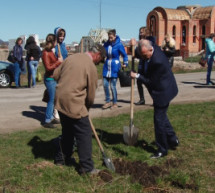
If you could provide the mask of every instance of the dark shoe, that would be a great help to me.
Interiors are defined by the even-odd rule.
[[[170,149],[175,150],[176,148],[180,143],[178,139],[178,137],[175,141],[171,142],[170,146],[169,144],[170,148]]]
[[[157,152],[155,154],[150,157],[153,159],[157,159],[163,157],[167,155],[167,153]]]
[[[43,127],[48,128],[56,128],[56,126],[54,126],[51,122],[49,123],[45,123],[43,126]]]
[[[145,105],[145,101],[146,100],[142,99],[140,100],[136,103],[134,104],[137,105]]]
[[[54,119],[50,122],[53,124],[60,124],[61,123],[59,119]]]
[[[60,166],[66,165],[67,166],[76,166],[77,164],[76,160],[74,159],[76,158],[67,157],[63,160],[64,159],[58,160],[55,159],[54,162],[54,164]]]

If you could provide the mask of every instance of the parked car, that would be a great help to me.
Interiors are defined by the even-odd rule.
[[[14,64],[9,62],[0,61],[0,87],[2,88],[6,88],[10,86],[13,81],[14,83]]]

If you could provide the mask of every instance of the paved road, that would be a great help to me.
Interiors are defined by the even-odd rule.
[[[35,88],[26,88],[16,89],[12,88],[4,89],[0,89],[0,133],[7,133],[15,131],[28,130],[39,128],[44,120],[44,114],[46,103],[41,101],[42,95],[45,88],[44,85],[39,85]],[[179,93],[177,97],[171,103],[190,103],[206,101],[215,101],[215,86],[209,86],[205,85],[205,81],[206,73],[191,73],[187,74],[175,74],[179,89]],[[98,117],[113,116],[118,114],[123,113],[129,112],[130,88],[120,88],[119,84],[117,85],[118,95],[119,100],[118,104],[120,107],[116,110],[102,110],[101,107],[104,102],[104,93],[101,81],[99,81],[99,86],[97,90],[96,96],[95,103],[93,107],[90,111],[90,117]],[[152,108],[152,101],[146,89],[145,90],[146,106],[135,106],[135,110],[142,109]],[[135,101],[139,100],[137,90],[135,85]],[[212,72],[212,77],[215,77],[215,72]]]

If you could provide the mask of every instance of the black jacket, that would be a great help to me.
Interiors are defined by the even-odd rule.
[[[148,63],[146,72],[144,71],[145,67],[144,66],[141,74],[138,79],[142,81],[146,86],[153,100],[155,106],[165,106],[177,95],[178,91],[178,90],[175,78],[171,70],[170,65],[168,61],[168,59],[158,46],[155,45],[153,54]]]
[[[33,37],[32,40],[30,36],[27,41],[27,43],[25,47],[26,51],[27,49],[27,53],[26,60],[29,61],[30,59],[30,57],[34,57],[35,62],[36,61],[40,61],[39,60],[41,56],[41,51],[39,47],[40,46],[37,46],[35,41]]]

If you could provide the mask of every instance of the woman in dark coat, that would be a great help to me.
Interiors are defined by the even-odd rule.
[[[23,51],[22,46],[21,46],[23,42],[22,38],[17,38],[15,46],[13,48],[13,54],[15,62],[14,65],[14,75],[16,88],[19,88],[21,86],[20,83],[20,82],[21,66],[23,62],[22,55],[23,57]]]

